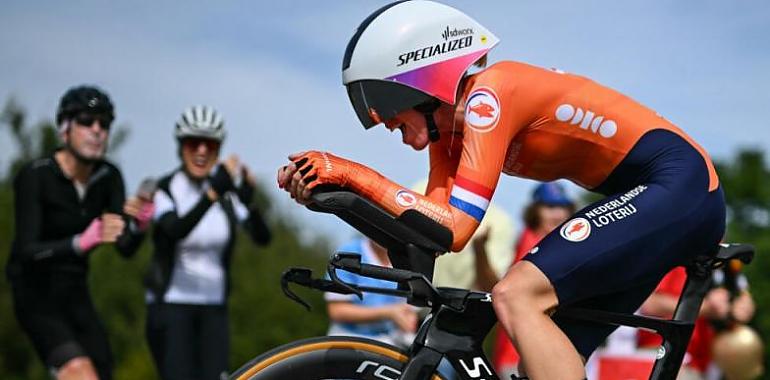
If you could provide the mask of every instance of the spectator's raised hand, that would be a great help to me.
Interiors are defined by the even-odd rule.
[[[121,215],[110,213],[104,213],[101,218],[102,223],[101,238],[101,243],[114,243],[122,233],[125,227],[125,223]]]
[[[405,303],[401,303],[392,306],[390,310],[389,317],[397,326],[400,329],[407,332],[415,332],[417,329],[418,316],[416,310],[410,305]]]
[[[472,245],[476,253],[484,249],[489,238],[491,229],[488,227],[480,227],[477,233],[473,236],[472,241]]]
[[[154,212],[154,202],[150,200],[147,200],[137,196],[133,196],[128,198],[124,204],[123,210],[125,214],[131,217],[136,221],[136,225],[140,231],[144,231],[148,227]]]
[[[242,178],[242,165],[238,156],[234,154],[232,154],[225,160],[221,163],[225,168],[230,176],[236,184],[239,183]]]
[[[123,219],[120,215],[109,213],[104,213],[101,217],[93,219],[83,232],[77,236],[76,241],[77,248],[83,253],[87,253],[97,246],[104,243],[111,243],[115,242],[122,232],[125,226]]]
[[[223,164],[218,165],[214,173],[210,178],[211,188],[216,194],[218,197],[224,195],[228,191],[234,190],[235,186],[233,182],[233,178],[230,173],[227,165]]]
[[[709,291],[706,296],[701,307],[701,314],[707,318],[717,320],[725,320],[728,316],[730,309],[729,290],[722,288],[716,288]]]
[[[250,204],[253,198],[256,186],[256,178],[252,171],[243,163],[239,163],[236,169],[239,173],[238,177],[233,177],[236,186],[236,193],[243,204],[248,205]]]
[[[751,296],[748,292],[742,292],[738,297],[733,300],[730,311],[732,318],[739,322],[743,323],[747,323],[753,318],[755,311],[755,304]]]

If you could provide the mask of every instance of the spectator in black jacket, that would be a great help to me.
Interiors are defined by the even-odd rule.
[[[56,118],[58,133],[64,145],[52,155],[33,161],[20,170],[14,181],[15,211],[15,237],[6,271],[12,290],[15,314],[23,330],[29,337],[39,357],[57,379],[111,379],[112,357],[107,336],[93,306],[86,283],[90,253],[99,245],[113,242],[120,253],[127,257],[133,255],[141,242],[142,234],[136,223],[122,214],[125,196],[123,179],[119,170],[104,159],[111,124],[114,118],[114,108],[107,94],[95,87],[82,86],[69,89],[61,99]]]
[[[218,162],[219,150],[225,135],[222,118],[211,107],[195,106],[185,111],[175,126],[182,166],[158,182],[158,189],[154,197],[154,255],[146,281],[148,289],[147,338],[158,370],[162,379],[219,379],[228,372],[228,320],[226,303],[229,285],[229,266],[238,224],[242,225],[256,243],[267,244],[271,235],[257,209],[246,207],[251,203],[255,186],[253,175],[234,155],[223,162]]]

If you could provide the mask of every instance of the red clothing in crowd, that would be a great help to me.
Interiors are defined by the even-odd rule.
[[[690,357],[686,364],[693,368],[703,372],[707,369],[712,359],[711,348],[715,333],[714,329],[706,319],[701,317],[696,322],[692,337],[688,346],[687,352]],[[684,267],[677,267],[666,275],[658,286],[654,292],[672,296],[678,298],[684,287],[686,279],[686,272]],[[638,331],[638,346],[641,348],[654,348],[658,346],[662,343],[662,339],[659,335],[642,330]]]

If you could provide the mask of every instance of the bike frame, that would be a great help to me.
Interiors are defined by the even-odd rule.
[[[431,282],[436,255],[448,251],[452,241],[451,234],[443,227],[417,212],[407,211],[398,218],[394,218],[368,201],[351,192],[330,192],[313,195],[314,203],[308,207],[315,211],[335,214],[372,239],[387,248],[393,268],[362,264],[358,255],[338,253],[330,260],[328,271],[331,280],[312,279],[310,269],[292,268],[282,277],[282,288],[287,296],[309,308],[307,304],[289,290],[288,283],[292,282],[315,289],[361,296],[364,291],[405,297],[411,305],[431,307],[431,312],[418,330],[415,340],[408,350],[409,359],[399,379],[408,380],[428,379],[435,371],[442,358],[447,358],[462,380],[486,379],[493,380],[499,379],[482,349],[483,341],[497,321],[490,293],[450,288],[434,288]],[[672,380],[676,378],[686,351],[703,298],[709,289],[712,269],[734,257],[748,263],[754,254],[751,245],[723,245],[716,257],[705,257],[697,259],[687,266],[687,280],[673,318],[669,320],[603,311],[565,307],[556,311],[559,317],[618,326],[627,326],[647,329],[664,337],[651,374],[650,380]],[[387,289],[359,287],[344,283],[335,275],[338,268],[368,277],[398,282],[398,289]]]

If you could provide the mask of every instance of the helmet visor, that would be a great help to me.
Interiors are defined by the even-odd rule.
[[[398,82],[381,80],[362,80],[347,84],[348,94],[355,112],[361,122],[366,129],[392,118],[397,114],[403,111],[434,99],[423,92]]]

